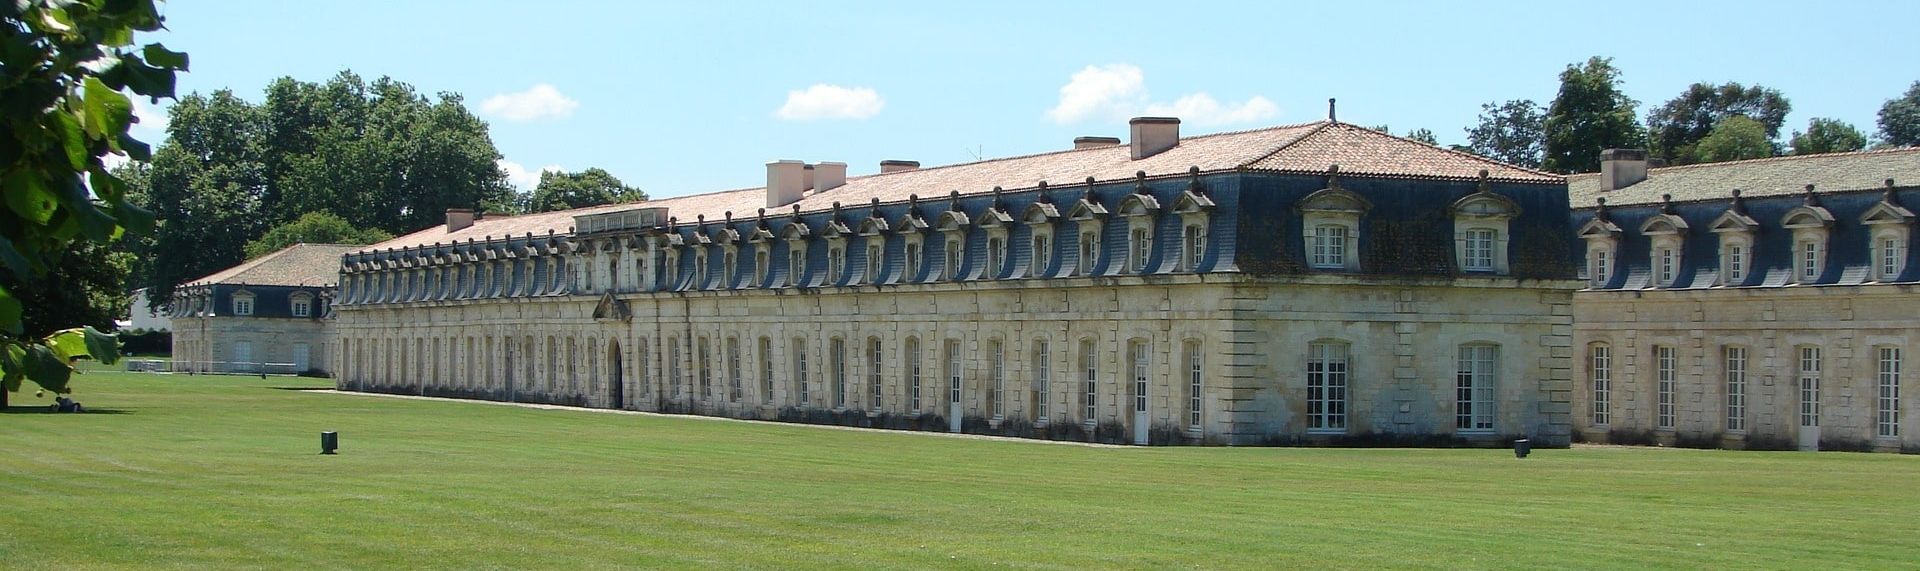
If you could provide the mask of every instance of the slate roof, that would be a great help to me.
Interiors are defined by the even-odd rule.
[[[336,284],[341,256],[364,247],[357,245],[300,243],[186,283],[182,287],[218,284],[235,284],[289,286],[330,286]]]
[[[1127,145],[1068,150],[848,178],[843,186],[807,194],[797,203],[803,213],[829,210],[835,202],[848,206],[864,206],[877,199],[884,203],[906,202],[910,195],[936,199],[957,190],[964,196],[990,193],[997,186],[1010,191],[1034,188],[1043,180],[1057,186],[1083,183],[1089,178],[1102,182],[1130,180],[1140,171],[1152,177],[1185,175],[1194,166],[1207,173],[1245,169],[1272,172],[1323,172],[1337,163],[1342,173],[1365,176],[1474,179],[1485,169],[1494,180],[1548,184],[1563,182],[1559,175],[1525,169],[1332,120],[1182,138],[1178,145],[1152,156],[1133,161]],[[368,247],[366,251],[525,235],[569,232],[574,216],[642,207],[667,207],[669,216],[690,224],[703,214],[708,221],[722,220],[729,211],[738,219],[753,217],[765,204],[765,188],[749,188],[632,203],[517,216],[484,216],[468,228],[449,233],[442,224]],[[778,209],[782,215],[791,211],[790,205]]]
[[[1623,189],[1601,192],[1598,172],[1567,176],[1569,205],[1576,209],[1590,209],[1596,206],[1596,198],[1605,197],[1609,206],[1660,203],[1663,195],[1670,194],[1675,202],[1729,199],[1733,189],[1740,189],[1744,198],[1802,194],[1806,185],[1813,184],[1817,193],[1881,189],[1889,177],[1904,187],[1920,184],[1920,148],[1899,148],[1882,150],[1770,158],[1650,169],[1648,179]]]

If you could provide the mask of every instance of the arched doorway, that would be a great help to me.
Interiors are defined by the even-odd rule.
[[[619,342],[615,339],[609,338],[607,345],[607,369],[609,381],[608,387],[609,395],[608,408],[619,409],[624,408],[624,390],[622,358]]]

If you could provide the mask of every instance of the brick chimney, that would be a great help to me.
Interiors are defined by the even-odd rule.
[[[881,174],[915,170],[919,169],[920,165],[919,161],[901,160],[882,160],[880,164],[880,170]]]
[[[817,192],[832,189],[845,184],[847,164],[840,162],[821,162],[813,165],[813,190]]]
[[[445,221],[447,232],[452,233],[471,226],[475,220],[475,213],[473,209],[455,208],[445,210]]]
[[[767,163],[766,208],[778,208],[794,203],[801,199],[806,189],[806,166],[804,162],[796,160],[780,160]]]
[[[1608,149],[1601,152],[1600,159],[1600,176],[1601,190],[1606,191],[1617,190],[1631,186],[1648,178],[1649,165],[1647,151],[1638,149]]]
[[[1180,119],[1171,117],[1136,117],[1130,120],[1130,140],[1131,159],[1137,160],[1153,156],[1178,145]]]
[[[1074,150],[1115,146],[1121,145],[1122,141],[1116,137],[1083,136],[1074,138]]]

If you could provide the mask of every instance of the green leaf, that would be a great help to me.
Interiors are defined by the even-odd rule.
[[[20,253],[10,240],[4,236],[0,236],[0,264],[18,276],[34,275],[33,267],[29,260]],[[6,307],[7,301],[0,301],[0,324],[6,323]],[[19,317],[18,300],[11,301],[14,306],[13,319],[17,321]],[[4,287],[0,287],[0,300],[14,300],[5,293]],[[9,330],[13,333],[19,332]]]
[[[116,137],[125,132],[132,116],[131,101],[123,94],[108,86],[95,77],[88,77],[84,83],[84,98],[85,120],[83,124],[87,133],[93,138],[104,139],[111,135]]]
[[[90,155],[87,151],[87,141],[78,119],[71,114],[57,109],[51,115],[56,124],[63,148],[72,167],[75,171],[85,169]]]
[[[112,365],[120,359],[120,342],[117,336],[100,331],[87,325],[84,329],[85,335],[85,343],[89,354],[98,362],[105,365]]]
[[[123,200],[115,205],[115,218],[126,231],[138,235],[149,235],[153,232],[155,223],[155,215],[150,211],[138,205]]]
[[[122,150],[126,153],[128,157],[134,160],[143,162],[151,160],[151,148],[148,144],[138,140],[129,135],[122,134],[120,138],[119,145]]]
[[[17,392],[20,388],[25,375],[25,362],[26,353],[23,342],[12,341],[0,346],[0,387],[9,392]]]
[[[31,223],[45,225],[51,220],[57,207],[57,197],[38,175],[37,171],[29,169],[16,169],[4,179],[5,201],[8,207],[17,214]]]
[[[19,335],[22,331],[22,325],[23,307],[20,301],[7,291],[4,286],[0,284],[0,330],[11,335]],[[0,238],[0,242],[4,242],[5,238]],[[28,275],[22,271],[19,275]]]
[[[188,71],[189,63],[189,57],[187,53],[168,50],[160,43],[147,44],[143,49],[143,55],[147,62],[157,67],[180,71]]]
[[[84,234],[91,240],[97,242],[109,242],[117,235],[120,226],[105,207],[90,204],[76,210]]]
[[[47,346],[30,342],[26,347],[27,354],[24,360],[25,377],[42,387],[57,393],[69,392],[67,386],[73,371],[72,367],[60,358]]]
[[[73,359],[90,356],[88,352],[87,333],[82,329],[76,328],[58,331],[44,338],[43,343],[49,348],[64,362],[69,362]]]

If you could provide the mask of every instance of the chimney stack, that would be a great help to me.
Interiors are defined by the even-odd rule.
[[[1083,136],[1074,138],[1074,150],[1115,146],[1121,145],[1122,141],[1116,137]]]
[[[1601,190],[1610,191],[1625,188],[1647,179],[1649,166],[1647,151],[1638,149],[1605,149],[1600,156],[1600,176]]]
[[[815,192],[829,190],[845,184],[847,164],[840,162],[820,162],[813,166],[813,184],[811,185]]]
[[[447,232],[452,233],[463,229],[472,226],[475,220],[475,215],[474,210],[461,208],[446,209],[445,216],[445,221]]]
[[[920,167],[919,161],[901,160],[882,160],[880,164],[880,174],[916,170]]]
[[[1170,117],[1135,117],[1129,121],[1131,140],[1130,144],[1131,158],[1137,160],[1153,156],[1178,145],[1180,119]]]
[[[782,207],[799,201],[806,189],[806,166],[804,162],[796,160],[779,160],[767,164],[766,207],[771,208]]]
[[[815,165],[808,164],[803,167],[803,190],[810,191],[815,188]]]

